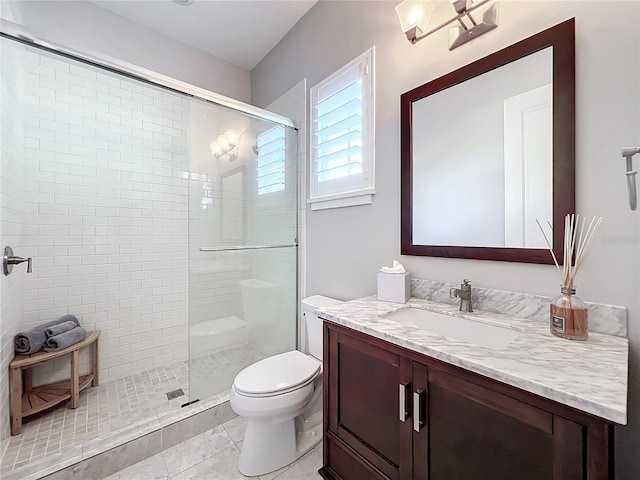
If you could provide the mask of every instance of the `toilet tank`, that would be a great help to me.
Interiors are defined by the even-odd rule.
[[[335,299],[318,295],[314,295],[306,298],[302,300],[302,312],[306,323],[306,327],[308,348],[308,353],[319,360],[323,360],[323,347],[322,320],[317,317],[314,313],[316,309],[339,304],[344,302]]]

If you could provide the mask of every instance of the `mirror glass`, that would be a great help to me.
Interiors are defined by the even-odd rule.
[[[568,21],[404,94],[402,102],[402,254],[410,254],[545,263],[553,262],[536,220],[543,224],[548,237],[553,239],[555,251],[561,241],[564,214],[574,211],[574,90],[572,21]],[[563,64],[568,49],[571,53],[571,62]]]
[[[413,106],[413,129],[422,133],[413,137],[413,244],[546,248],[535,220],[552,221],[552,47],[543,50],[415,102]],[[442,122],[442,112],[455,112],[455,123]]]

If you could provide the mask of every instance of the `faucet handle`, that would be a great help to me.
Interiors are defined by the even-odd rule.
[[[468,279],[463,279],[464,286],[465,285],[470,285],[470,280]]]
[[[13,266],[27,261],[27,273],[32,273],[32,257],[25,258],[13,255],[13,250],[10,246],[6,246],[4,250],[3,261],[3,271],[4,275],[8,275],[12,272]]]

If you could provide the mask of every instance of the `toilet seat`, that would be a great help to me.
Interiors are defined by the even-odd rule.
[[[296,350],[294,350],[261,360],[247,367],[236,376],[233,386],[236,392],[240,395],[248,397],[271,397],[285,394],[303,388],[313,382],[321,370],[321,363],[317,360]]]

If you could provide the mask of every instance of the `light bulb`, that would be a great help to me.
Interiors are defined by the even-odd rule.
[[[395,8],[404,33],[413,35],[419,35],[426,30],[432,13],[435,7],[433,1],[423,0],[405,0]]]
[[[424,14],[423,10],[417,7],[412,9],[409,15],[409,21],[411,25],[413,25],[419,22],[422,18]]]

